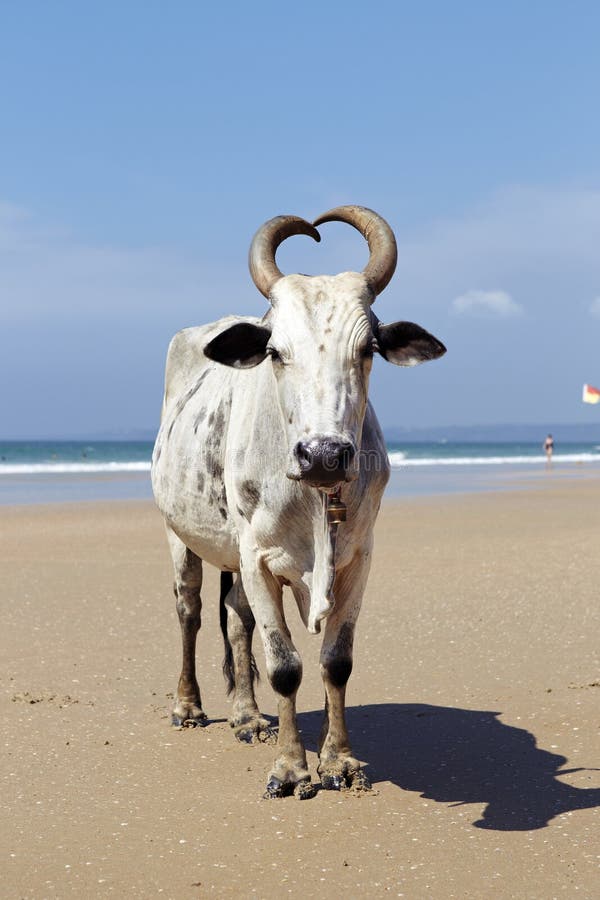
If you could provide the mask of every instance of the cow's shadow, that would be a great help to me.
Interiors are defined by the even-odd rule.
[[[478,828],[506,831],[521,831],[544,828],[557,814],[600,806],[600,788],[580,789],[559,781],[555,776],[583,770],[561,768],[568,761],[565,757],[537,747],[535,737],[525,729],[505,725],[498,718],[499,712],[470,710],[415,704],[394,704],[390,703],[347,708],[347,721],[354,754],[368,763],[367,773],[372,782],[390,781],[404,789],[420,793],[425,798],[456,805],[474,803],[486,805],[481,818],[473,823]],[[298,720],[308,749],[316,749],[323,712],[315,712],[299,713]]]

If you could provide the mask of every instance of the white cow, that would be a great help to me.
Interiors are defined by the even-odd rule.
[[[269,680],[278,697],[279,725],[276,757],[265,796],[278,797],[293,793],[302,799],[313,794],[303,743],[297,729],[295,703],[303,666],[285,622],[282,600],[283,586],[290,586],[308,632],[318,633],[325,619],[320,665],[327,701],[320,743],[318,771],[323,788],[368,787],[368,783],[351,751],[345,721],[345,687],[352,668],[353,636],[370,565],[374,523],[390,470],[384,441],[367,393],[374,352],[402,367],[442,356],[445,346],[419,326],[405,322],[382,326],[370,306],[394,274],[397,256],[395,239],[389,225],[373,211],[353,205],[331,210],[311,224],[295,216],[279,216],[266,223],[253,238],[249,262],[253,280],[272,306],[262,319],[232,316],[207,326],[187,329],[175,335],[168,352],[162,422],[153,454],[152,479],[157,504],[165,518],[175,571],[175,591],[183,641],[183,663],[173,710],[174,724],[206,722],[195,672],[195,642],[200,623],[202,559],[221,569],[221,617],[226,653],[224,670],[234,695],[231,723],[239,740],[270,740],[270,727],[257,708],[253,687],[256,671],[250,642],[256,624],[263,644]],[[368,241],[371,256],[364,271],[325,276],[282,275],[275,262],[275,250],[289,235],[306,234],[319,241],[318,224],[338,220],[356,227]],[[332,494],[347,506],[347,521],[338,527],[327,523],[327,508]]]

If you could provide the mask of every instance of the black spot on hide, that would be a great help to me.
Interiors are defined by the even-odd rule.
[[[279,632],[272,632],[268,638],[268,643],[273,656],[276,660],[275,667],[268,677],[274,690],[279,694],[286,697],[295,693],[300,685],[302,674],[302,665],[292,652]]]
[[[225,414],[222,405],[219,406],[209,419],[209,425],[212,429],[212,435],[213,439],[219,439],[223,436],[225,423]]]
[[[220,462],[211,450],[207,448],[205,456],[206,471],[216,480],[221,480],[223,475],[223,468]]]
[[[227,509],[228,505],[225,485],[222,481],[212,485],[208,498],[209,505],[219,507],[219,512],[224,520],[227,519],[228,514]]]
[[[225,423],[225,413],[222,405],[219,405],[216,409],[211,412],[207,421],[208,430],[205,436],[205,444],[207,451],[207,455],[209,450],[213,450],[220,454]]]
[[[339,657],[328,661],[325,667],[328,675],[329,680],[335,687],[343,687],[347,682],[352,671],[353,663],[351,658],[347,658]]]
[[[335,410],[338,414],[343,404],[344,399],[345,395],[344,388],[344,383],[340,378],[336,384],[334,389],[335,405]]]
[[[192,387],[181,397],[177,403],[175,415],[178,416],[185,406],[200,388],[207,375],[207,370],[205,370],[196,381]]]
[[[343,687],[347,682],[352,671],[353,663],[352,658],[353,636],[353,627],[348,624],[344,624],[341,628],[336,642],[324,663],[324,667],[330,682],[337,687]]]
[[[250,480],[245,480],[240,486],[240,497],[247,509],[247,514],[250,519],[255,511],[260,501],[261,497],[259,484],[257,482]]]
[[[167,439],[169,439],[178,417],[186,405],[199,389],[208,373],[206,369],[200,376],[194,384],[178,401],[175,408],[173,419],[169,427],[167,435]]]
[[[198,429],[200,425],[204,419],[206,415],[206,408],[202,407],[199,411],[194,421],[194,434],[197,434]]]

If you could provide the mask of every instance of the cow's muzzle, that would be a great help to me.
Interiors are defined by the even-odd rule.
[[[356,453],[356,448],[349,442],[341,441],[325,437],[314,437],[306,441],[299,441],[294,448],[294,454],[299,466],[300,480],[312,486],[322,487],[329,486],[348,480],[352,462]]]

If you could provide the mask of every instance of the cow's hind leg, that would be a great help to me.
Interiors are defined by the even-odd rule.
[[[368,572],[368,557],[359,559],[356,565],[351,565],[338,574],[334,588],[336,603],[333,611],[327,621],[321,653],[321,672],[325,689],[325,716],[319,744],[319,761],[318,772],[324,789],[335,790],[351,787],[357,790],[368,790],[370,785],[359,763],[352,754],[345,718],[345,699],[346,685],[352,670],[354,628],[359,611]]]
[[[189,726],[205,725],[207,716],[203,712],[199,687],[196,677],[195,656],[197,634],[201,624],[201,608],[202,560],[186,547],[183,543],[171,530],[167,529],[168,538],[174,566],[174,591],[176,599],[176,607],[181,628],[183,657],[182,667],[172,712],[172,724],[178,726],[184,725]]]
[[[221,575],[221,602],[220,606],[221,628],[224,640],[225,654],[223,669],[228,686],[228,693],[234,693],[232,716],[230,722],[237,740],[249,743],[256,741],[272,743],[277,738],[267,719],[261,716],[256,701],[254,691],[254,681],[258,679],[258,672],[252,652],[252,637],[255,626],[255,620],[239,578],[234,585],[232,574],[224,571]]]

